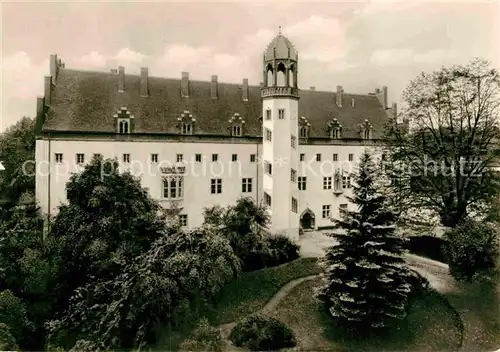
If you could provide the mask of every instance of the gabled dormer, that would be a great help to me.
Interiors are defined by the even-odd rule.
[[[327,122],[327,130],[329,134],[331,139],[341,139],[342,137],[342,126],[338,120],[336,119],[338,118],[334,118]]]
[[[230,135],[233,137],[242,137],[244,134],[244,129],[245,121],[239,113],[234,113],[232,117],[228,120],[229,126]]]
[[[309,138],[310,127],[311,125],[308,121],[303,115],[299,120],[299,138],[303,138],[305,139]]]
[[[196,119],[190,112],[189,110],[184,110],[178,118],[177,117],[178,123],[178,127],[181,134],[186,135],[192,135],[194,134]]]
[[[370,122],[369,122],[366,118],[362,124],[359,124],[360,136],[363,139],[368,140],[372,139],[372,131],[373,127]]]
[[[122,134],[128,134],[133,133],[133,118],[134,118],[130,113],[126,107],[121,107],[114,116],[115,120],[116,118],[116,123],[117,133]]]

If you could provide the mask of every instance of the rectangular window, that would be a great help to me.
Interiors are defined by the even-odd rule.
[[[351,188],[351,177],[349,176],[343,176],[342,179],[342,187],[343,189],[347,189]]]
[[[306,154],[302,153],[300,155],[300,161],[304,161],[305,159],[305,155]]]
[[[264,163],[265,167],[265,171],[268,175],[272,175],[272,166],[269,162],[265,161]]]
[[[271,111],[272,110],[268,109],[266,111],[266,115],[265,113],[266,120],[271,120]]]
[[[158,154],[151,154],[151,162],[153,163],[157,163],[158,161]]]
[[[297,213],[298,211],[298,202],[296,198],[292,197],[292,198],[291,202],[292,212]]]
[[[304,191],[306,190],[306,185],[307,177],[298,177],[298,189]]]
[[[55,162],[57,163],[61,163],[63,160],[63,154],[61,153],[55,153]]]
[[[323,205],[322,208],[322,217],[323,219],[330,218],[330,211],[331,205]]]
[[[179,162],[183,162],[183,154],[177,154],[176,157],[176,161]]]
[[[297,145],[296,138],[296,137],[292,135],[291,138],[291,147],[295,149]]]
[[[237,159],[237,154],[232,154],[232,162],[236,162],[238,158]]]
[[[248,193],[252,192],[252,178],[243,178],[242,181],[242,193]]]
[[[255,154],[251,154],[250,157],[250,162],[252,163],[256,162],[256,156]]]
[[[79,153],[77,154],[76,155],[76,160],[77,164],[83,164],[85,159],[85,158],[84,154],[80,153]]]
[[[179,217],[179,225],[182,226],[187,226],[188,215],[186,214],[180,214]]]
[[[128,163],[130,162],[130,154],[123,154],[123,162]]]
[[[163,180],[163,198],[166,199],[181,199],[183,196],[183,177],[164,177]]]
[[[343,203],[345,204],[340,204],[339,207],[339,213],[340,215],[344,214],[347,210],[347,204]]]
[[[348,159],[349,161],[353,161],[354,155],[353,154],[349,154]]]
[[[267,206],[271,206],[271,196],[269,194],[265,193],[264,194],[264,201]]]
[[[220,194],[222,191],[222,179],[211,179],[211,194]]]
[[[212,162],[217,162],[218,160],[218,154],[212,154]]]
[[[265,135],[266,141],[267,141],[271,142],[272,140],[272,131],[266,128],[265,131]]]
[[[291,180],[292,182],[296,182],[297,180],[297,171],[293,169],[291,169]]]
[[[285,119],[285,109],[278,109],[278,118],[281,119]]]
[[[330,190],[332,187],[332,177],[323,177],[323,189],[328,190]]]
[[[321,160],[321,154],[317,153],[319,154],[316,154],[316,161],[320,162]]]
[[[201,162],[202,160],[202,154],[195,154],[195,161],[197,162]]]
[[[95,153],[94,155],[93,153],[93,158],[101,158],[102,156],[103,155],[99,153]]]
[[[333,161],[338,161],[338,154],[334,153],[336,154],[333,154]]]

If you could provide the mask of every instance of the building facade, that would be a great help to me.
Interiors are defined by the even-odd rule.
[[[180,220],[185,226],[194,227],[202,224],[204,207],[233,205],[240,196],[248,196],[267,205],[270,213],[273,232],[284,232],[293,239],[298,239],[299,228],[309,229],[327,227],[343,208],[350,207],[345,197],[350,194],[351,176],[357,161],[366,148],[375,148],[380,142],[385,125],[395,113],[396,106],[388,107],[386,86],[366,95],[344,93],[340,85],[335,92],[298,89],[298,53],[289,40],[280,33],[270,42],[263,55],[263,83],[252,87],[245,78],[241,84],[220,83],[215,75],[208,81],[192,81],[187,72],[183,72],[180,79],[149,77],[147,68],[141,68],[141,75],[126,75],[124,67],[108,72],[93,72],[69,69],[53,54],[50,60],[50,76],[45,77],[45,96],[37,99],[36,196],[44,214],[56,214],[58,206],[66,201],[66,185],[72,173],[80,171],[95,155],[118,160],[121,170],[128,170],[139,177],[144,188],[166,208],[174,207],[180,211]]]

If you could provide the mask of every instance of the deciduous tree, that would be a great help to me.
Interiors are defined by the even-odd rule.
[[[409,124],[409,130],[393,123],[389,127],[386,140],[387,144],[387,152],[391,157],[387,166],[392,175],[394,200],[399,209],[429,209],[439,215],[443,226],[454,227],[473,210],[488,204],[492,198],[497,197],[499,189],[498,174],[492,171],[494,166],[498,166],[500,133],[499,124],[500,90],[500,80],[498,72],[483,60],[477,59],[465,66],[455,66],[428,73],[423,73],[410,82],[403,95],[406,106],[401,115]]]

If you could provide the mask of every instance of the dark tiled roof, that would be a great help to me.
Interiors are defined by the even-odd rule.
[[[116,132],[116,125],[114,116],[121,107],[126,107],[134,117],[134,131],[138,133],[180,133],[178,119],[183,111],[188,110],[196,118],[195,135],[229,135],[229,120],[237,112],[245,121],[244,136],[261,136],[261,120],[262,112],[259,86],[248,86],[248,101],[243,101],[241,84],[218,83],[218,99],[211,99],[210,94],[210,82],[189,81],[190,98],[181,98],[180,79],[149,77],[149,97],[141,97],[139,93],[140,75],[125,75],[125,92],[118,92],[118,77],[117,73],[80,71],[60,68],[55,86],[52,93],[52,103],[43,127],[43,131],[78,132]],[[339,108],[335,102],[335,93],[309,90],[300,90],[299,115],[306,117],[310,124],[310,137],[328,137],[327,122],[336,117],[343,127],[342,138],[359,138],[358,125],[366,119],[373,125],[372,135],[374,139],[380,137],[388,116],[378,99],[375,95],[357,95],[344,93],[343,107]],[[354,108],[350,105],[354,98]]]

